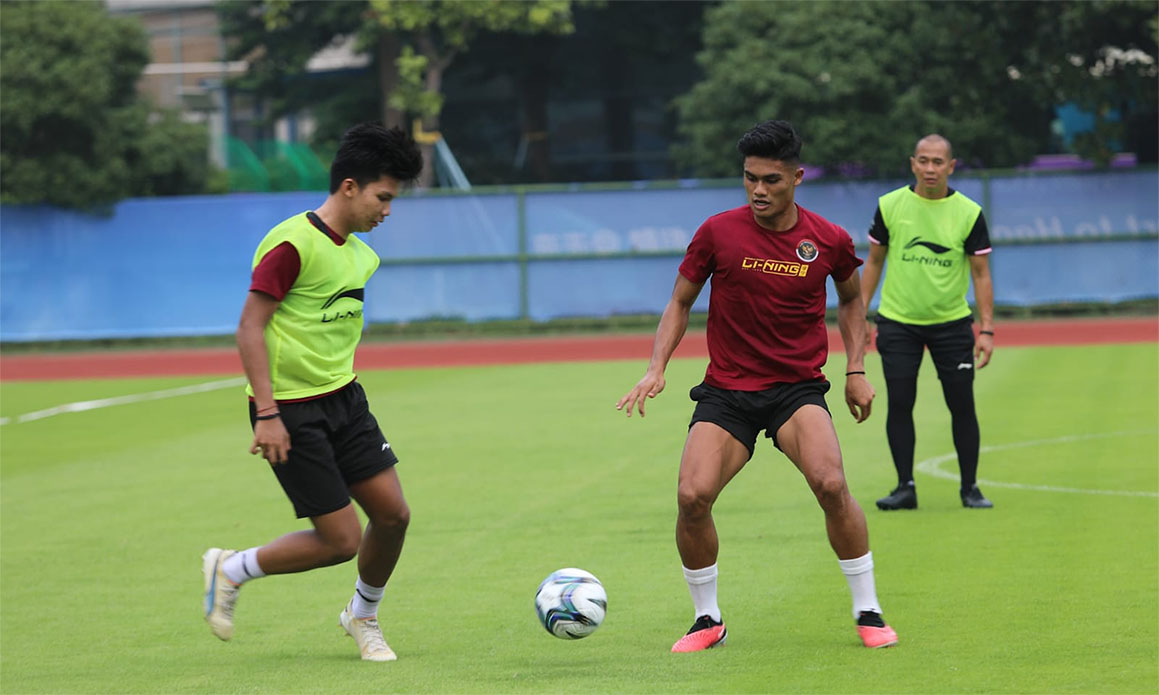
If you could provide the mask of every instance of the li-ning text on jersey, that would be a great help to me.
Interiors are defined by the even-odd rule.
[[[772,259],[764,259],[750,258],[746,257],[742,262],[743,268],[771,274],[797,276],[803,277],[807,274],[809,265],[794,261],[784,261]]]
[[[344,310],[340,307],[333,310],[333,313],[328,312],[339,299],[348,298],[356,300],[361,304],[364,300],[364,288],[360,287],[356,289],[343,290],[335,294],[322,305],[322,315],[321,322],[326,323],[346,319],[362,319],[363,311],[361,305],[356,309],[348,308]]]
[[[855,255],[851,238],[846,231],[798,205],[799,221],[792,229],[775,233],[757,225],[747,205],[709,218],[694,235],[679,270],[690,282],[703,282],[711,277],[708,325],[710,361],[704,381],[720,388],[747,391],[763,390],[777,383],[790,383],[822,378],[821,367],[826,362],[828,343],[825,323],[827,277],[844,280],[862,263]]]

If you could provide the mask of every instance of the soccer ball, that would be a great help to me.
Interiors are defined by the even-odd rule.
[[[543,627],[554,636],[563,639],[581,639],[593,633],[603,621],[607,607],[607,596],[604,588],[597,578],[584,570],[573,568],[565,568],[552,573],[540,584],[535,596],[536,613]]]

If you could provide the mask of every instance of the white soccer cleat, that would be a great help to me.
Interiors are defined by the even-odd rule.
[[[377,618],[358,619],[353,616],[348,605],[340,615],[340,623],[349,636],[353,637],[359,647],[362,660],[382,662],[396,660],[397,656],[384,639]]]
[[[215,636],[222,640],[229,640],[233,633],[233,614],[239,591],[239,586],[230,581],[223,572],[223,565],[226,559],[235,554],[235,550],[225,550],[218,548],[210,548],[203,556],[203,572],[205,593],[204,602],[205,618]]]

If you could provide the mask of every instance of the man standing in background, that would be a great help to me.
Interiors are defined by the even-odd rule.
[[[993,290],[988,261],[991,248],[986,222],[980,205],[947,185],[956,163],[949,140],[932,133],[919,140],[910,161],[916,182],[881,196],[869,234],[870,250],[861,279],[862,297],[867,308],[889,260],[877,317],[877,344],[888,394],[887,435],[899,485],[876,504],[880,510],[917,509],[917,497],[913,474],[915,432],[912,414],[916,399],[917,377],[925,347],[930,351],[952,419],[952,433],[960,471],[960,500],[966,508],[992,508],[976,484],[980,437],[973,393],[975,359],[980,370],[988,364],[994,347]],[[971,309],[965,298],[972,277],[980,327],[975,339]]]

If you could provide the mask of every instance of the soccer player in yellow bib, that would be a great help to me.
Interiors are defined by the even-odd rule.
[[[308,518],[314,528],[286,534],[263,545],[239,551],[211,547],[203,556],[204,614],[214,635],[228,641],[234,632],[233,614],[240,588],[245,582],[269,575],[301,572],[357,559],[358,574],[352,598],[339,615],[339,623],[357,643],[364,661],[392,661],[397,657],[383,637],[377,618],[378,607],[400,554],[410,515],[395,467],[398,459],[381,431],[353,371],[354,352],[362,333],[364,286],[380,264],[378,254],[352,233],[370,231],[386,218],[402,186],[417,179],[423,160],[414,140],[402,130],[369,123],[355,126],[345,133],[330,169],[330,194],[317,210],[300,213],[275,226],[260,243],[253,260],[252,280],[236,334],[248,386],[250,419],[254,434],[250,451],[266,459],[299,518]],[[369,519],[364,533],[350,498],[354,498]]]
[[[931,354],[951,416],[953,440],[960,467],[960,502],[967,508],[992,508],[976,484],[980,437],[973,395],[974,370],[987,366],[994,348],[993,291],[988,259],[992,248],[982,207],[947,184],[956,164],[949,140],[934,133],[919,140],[910,161],[915,183],[881,196],[869,234],[871,244],[861,281],[863,299],[867,308],[884,271],[885,277],[877,319],[877,344],[888,394],[887,435],[899,485],[876,504],[881,510],[917,509],[917,495],[913,475],[915,435],[912,413],[916,398],[918,372],[926,347]],[[973,313],[965,298],[972,279],[980,327],[976,337],[973,328]]]

